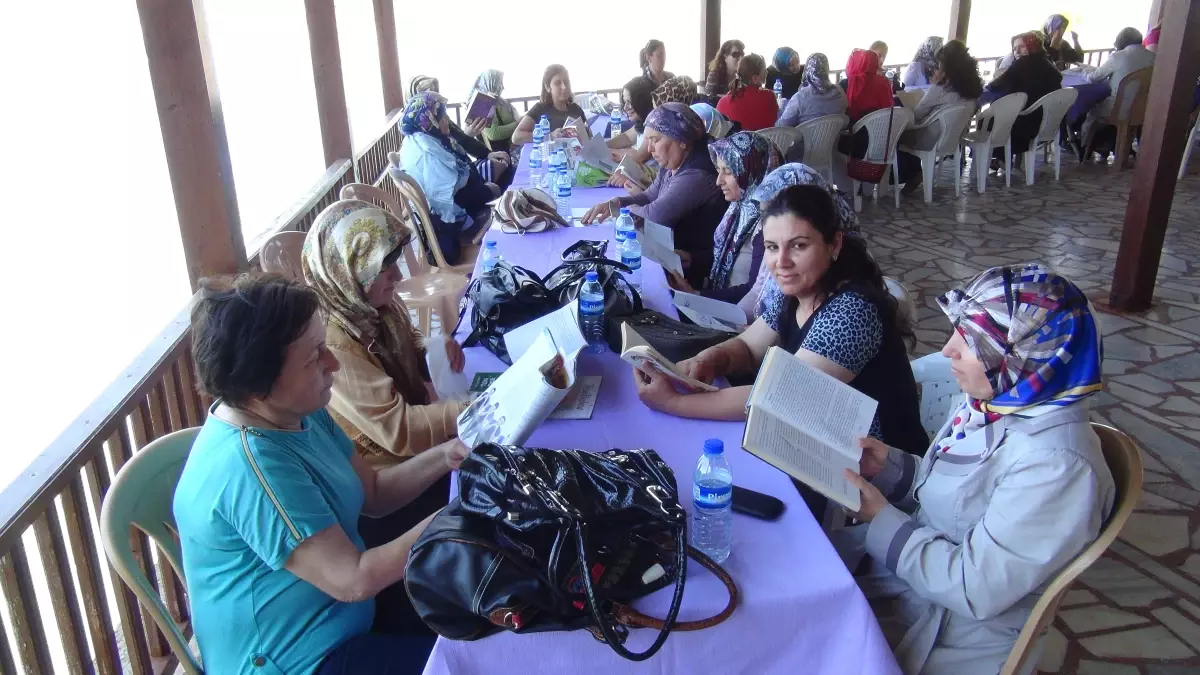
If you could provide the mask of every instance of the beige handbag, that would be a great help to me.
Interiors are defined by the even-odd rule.
[[[568,224],[557,212],[555,202],[551,196],[544,191],[536,188],[525,188],[507,190],[493,206],[493,217],[500,225],[503,232],[510,234],[523,234],[540,232],[557,224],[566,228]]]

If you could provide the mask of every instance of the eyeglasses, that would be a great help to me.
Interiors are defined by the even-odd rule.
[[[743,51],[734,51],[730,53],[730,55],[735,58],[741,58],[745,55]]]

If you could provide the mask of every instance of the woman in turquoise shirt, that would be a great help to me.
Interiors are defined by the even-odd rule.
[[[193,350],[203,388],[216,399],[195,442],[176,489],[173,508],[178,525],[195,634],[207,673],[273,674],[420,673],[433,638],[373,632],[376,593],[402,580],[409,549],[430,519],[385,545],[366,550],[356,528],[359,515],[381,517],[396,511],[461,462],[468,451],[458,440],[450,441],[397,466],[379,470],[367,466],[326,410],[338,361],[327,348],[316,293],[301,284],[269,276],[242,276],[231,284],[208,284],[193,310]],[[391,245],[380,238],[386,229],[364,221],[361,228],[365,248]],[[368,288],[383,269],[374,269],[364,283]]]

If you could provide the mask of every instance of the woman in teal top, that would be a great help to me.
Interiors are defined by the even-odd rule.
[[[376,593],[402,580],[409,549],[430,519],[383,546],[367,550],[356,528],[360,514],[380,518],[399,509],[462,461],[468,450],[454,440],[399,465],[376,471],[354,453],[352,443],[325,411],[338,362],[326,346],[316,293],[301,284],[269,276],[242,276],[230,285],[208,284],[193,310],[193,350],[203,388],[216,399],[192,449],[175,492],[173,509],[178,526],[195,633],[206,672],[251,674],[420,673],[432,644],[430,637],[386,634],[374,625]],[[364,285],[395,283],[376,268]],[[367,241],[387,230],[359,222]]]

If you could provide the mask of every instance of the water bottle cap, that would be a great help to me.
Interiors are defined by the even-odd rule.
[[[722,454],[724,449],[723,441],[719,439],[706,439],[703,448],[705,454]]]
[[[491,249],[492,249],[496,248],[497,242],[494,240],[489,240],[485,241],[485,247]]]
[[[598,273],[594,270],[590,270],[585,273],[585,281],[598,281]]]
[[[620,212],[621,215],[630,215],[630,209],[627,207],[621,207]]]
[[[626,233],[625,237],[627,241],[638,239],[637,238],[636,230],[631,230]]]

